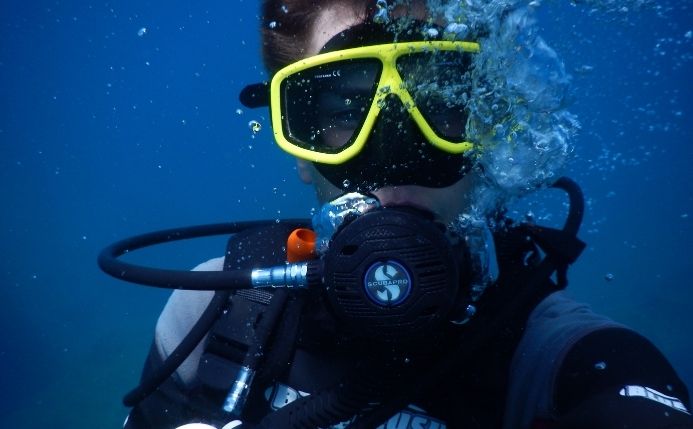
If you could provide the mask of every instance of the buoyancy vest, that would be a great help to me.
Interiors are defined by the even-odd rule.
[[[497,283],[488,289],[479,304],[478,315],[445,346],[452,349],[454,343],[463,343],[468,332],[493,328],[466,358],[441,378],[434,370],[429,377],[435,388],[420,390],[414,386],[419,380],[401,381],[405,391],[410,392],[404,407],[395,408],[387,423],[410,428],[415,423],[421,427],[500,428],[503,423],[503,412],[508,394],[511,362],[523,334],[530,314],[540,302],[560,288],[547,277],[536,279],[541,256],[531,229],[528,225],[500,228],[494,235],[500,274]],[[336,329],[327,310],[316,302],[305,303],[306,297],[292,296],[286,303],[281,317],[262,347],[262,362],[243,413],[243,420],[256,422],[290,402],[329,388],[340,382],[353,364],[354,353],[342,350],[334,340]],[[221,406],[247,351],[256,339],[258,324],[276,292],[256,291],[239,291],[232,296],[227,309],[211,329],[198,368],[197,377],[206,395]],[[225,269],[249,268],[283,263],[285,257],[284,244],[290,231],[281,224],[236,235],[229,240],[224,265]],[[522,296],[522,305],[514,306],[509,313],[505,307]],[[499,311],[505,312],[499,324],[496,316]]]

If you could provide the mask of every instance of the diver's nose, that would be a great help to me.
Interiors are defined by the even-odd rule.
[[[348,190],[370,191],[385,187],[396,187],[404,185],[417,185],[431,187],[443,187],[451,185],[460,179],[464,173],[466,162],[462,155],[447,153],[429,143],[400,99],[395,94],[390,94],[381,101],[381,109],[366,144],[356,157],[344,164],[338,165],[316,164],[316,168],[335,186]],[[396,204],[402,201],[392,201]]]

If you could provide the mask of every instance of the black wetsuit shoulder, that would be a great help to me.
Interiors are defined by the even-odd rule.
[[[627,427],[634,429],[693,428],[689,395],[686,387],[662,353],[649,341],[635,332],[622,328],[601,329],[588,335],[575,344],[564,359],[556,381],[554,396],[557,420],[546,427],[561,429],[584,428],[602,429]]]

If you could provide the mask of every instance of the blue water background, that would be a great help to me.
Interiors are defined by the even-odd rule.
[[[3,427],[42,428],[119,427],[127,411],[120,403],[121,395],[136,383],[166,291],[120,283],[99,272],[94,261],[99,250],[110,242],[137,233],[189,224],[262,218],[306,217],[315,203],[311,189],[299,183],[291,159],[273,145],[266,111],[245,110],[236,99],[242,85],[264,79],[259,53],[257,3],[250,0],[195,2],[94,2],[68,1],[3,2],[0,6],[0,286],[2,340],[0,344],[0,423]],[[686,2],[673,2],[674,8],[660,16],[652,10],[603,16],[559,1],[545,2],[539,14],[542,35],[559,53],[574,78],[574,110],[583,124],[575,143],[575,158],[565,171],[582,184],[589,202],[581,237],[590,245],[571,271],[570,291],[580,300],[642,332],[665,352],[689,386],[693,385],[693,335],[691,242],[693,217],[692,148],[693,112],[690,77],[693,69],[693,14]],[[144,252],[138,257],[156,265],[188,269],[198,262],[223,253],[223,240],[210,239]],[[554,225],[561,222],[561,195],[547,190],[516,208],[519,216],[529,207],[539,219]],[[254,139],[247,123],[257,119],[264,127]]]

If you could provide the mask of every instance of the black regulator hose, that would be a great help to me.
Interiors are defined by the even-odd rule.
[[[160,269],[141,266],[120,261],[118,257],[135,250],[150,246],[186,239],[208,236],[233,234],[249,229],[276,224],[274,220],[211,224],[170,229],[135,236],[117,242],[103,249],[99,255],[97,261],[100,268],[109,275],[122,280],[156,287],[195,290],[217,290],[210,302],[190,331],[162,364],[146,379],[141,380],[140,384],[123,398],[123,403],[130,407],[135,406],[153,392],[169,377],[173,374],[209,331],[224,309],[232,289],[251,288],[251,270],[227,271],[195,271]],[[282,223],[299,226],[305,225],[306,220],[283,220]]]
[[[154,370],[152,374],[147,378],[142,380],[138,386],[123,397],[123,404],[128,407],[133,407],[155,391],[164,381],[170,377],[191,353],[209,331],[222,312],[231,293],[230,291],[217,291],[208,305],[190,331],[162,364]]]
[[[571,236],[576,236],[578,232],[584,216],[584,198],[583,193],[578,184],[568,177],[560,177],[551,187],[563,190],[569,195],[569,211],[563,229],[564,232]]]
[[[184,227],[153,232],[132,237],[114,243],[102,250],[97,259],[99,267],[108,274],[120,280],[156,287],[172,289],[201,290],[227,290],[251,288],[251,270],[217,271],[190,271],[152,268],[124,262],[118,259],[122,255],[145,247],[187,239],[200,237],[233,234],[246,230],[259,227],[265,227],[276,224],[275,220],[234,222]],[[288,219],[279,222],[298,227],[306,224],[306,220]]]

